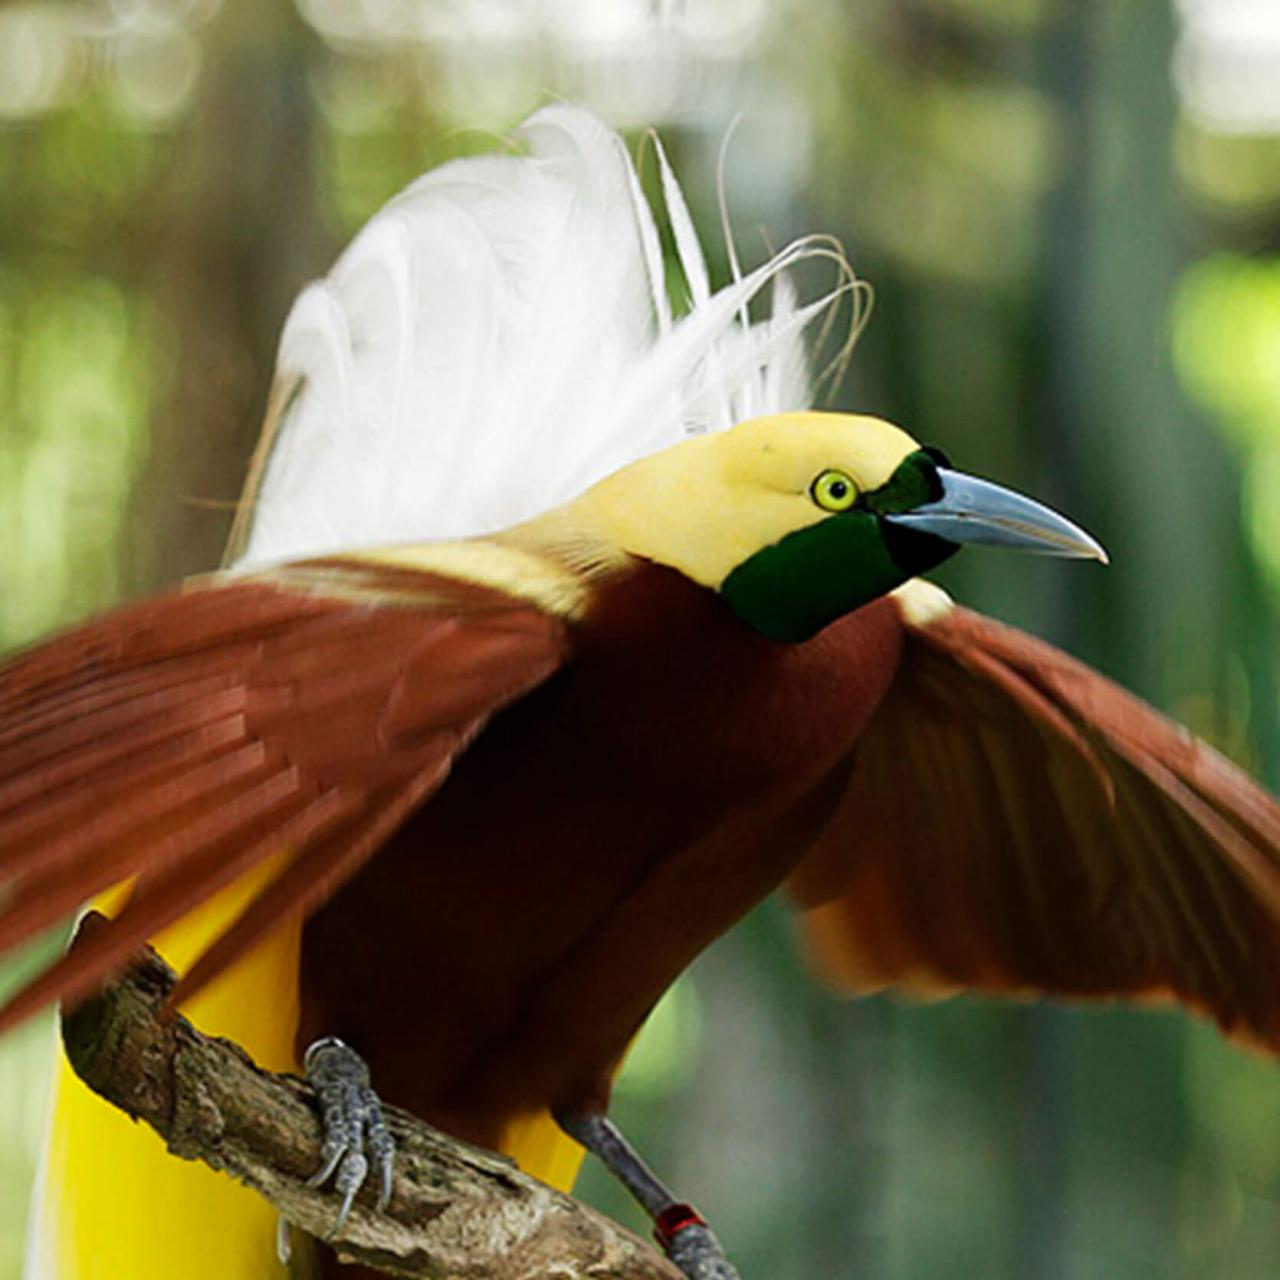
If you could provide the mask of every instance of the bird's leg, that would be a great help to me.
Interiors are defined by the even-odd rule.
[[[556,1110],[555,1118],[562,1129],[603,1162],[647,1212],[653,1221],[655,1237],[673,1263],[691,1280],[739,1280],[738,1272],[727,1260],[717,1239],[706,1223],[692,1206],[677,1199],[647,1166],[614,1123],[603,1112]]]
[[[321,1186],[333,1176],[335,1190],[343,1197],[328,1239],[336,1235],[344,1227],[356,1194],[368,1175],[371,1162],[376,1170],[379,1182],[378,1210],[386,1208],[391,1193],[394,1144],[388,1132],[377,1095],[372,1091],[368,1067],[360,1056],[337,1037],[325,1037],[310,1044],[304,1056],[304,1073],[319,1097],[324,1135],[320,1167],[308,1182],[312,1186]]]

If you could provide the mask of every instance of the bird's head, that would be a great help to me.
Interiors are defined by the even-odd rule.
[[[1105,551],[1087,533],[1048,508],[1010,490],[954,471],[940,451],[922,446],[901,429],[873,417],[799,411],[752,420],[724,432],[694,438],[617,471],[570,506],[575,519],[622,551],[672,568],[718,593],[746,623],[777,640],[797,641],[946,560],[963,544],[974,543],[1105,561]]]

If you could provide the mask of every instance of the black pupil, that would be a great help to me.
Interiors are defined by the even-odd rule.
[[[841,500],[847,495],[848,489],[846,482],[839,480],[833,480],[829,486],[829,496],[837,501]]]

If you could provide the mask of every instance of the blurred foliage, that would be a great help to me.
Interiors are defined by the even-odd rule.
[[[970,602],[1058,639],[1169,708],[1276,783],[1280,758],[1276,660],[1280,556],[1280,32],[1269,0],[1112,5],[1092,0],[297,0],[296,7],[215,0],[25,0],[0,6],[0,646],[19,645],[71,619],[215,563],[266,388],[275,334],[293,294],[382,201],[428,166],[489,146],[549,93],[587,101],[621,126],[661,126],[702,227],[716,227],[716,161],[730,119],[745,114],[725,159],[725,187],[744,254],[815,228],[839,233],[879,300],[840,402],[904,421],[972,468],[1037,491],[1096,529],[1115,557],[1110,573],[991,557],[961,557],[946,580]],[[771,903],[710,951],[660,1007],[620,1086],[618,1111],[656,1163],[713,1218],[749,1277],[1213,1277],[1246,1280],[1280,1271],[1280,1083],[1271,1064],[1228,1047],[1211,1029],[1170,1014],[1036,1008],[961,1000],[926,1008],[877,999],[838,1005],[809,983],[784,908]],[[23,1198],[38,1144],[49,1030],[45,1020],[0,1046],[0,1280],[18,1276]],[[635,1223],[618,1190],[591,1169],[585,1193]]]
[[[58,292],[29,281],[0,293],[6,384],[0,391],[7,405],[0,484],[0,531],[5,546],[22,548],[22,555],[5,557],[0,567],[0,587],[5,603],[0,619],[0,645],[26,643],[77,613],[111,604],[120,594],[118,543],[126,507],[143,456],[154,339],[138,312],[109,280],[86,276],[69,280]]]
[[[1187,269],[1181,278],[1173,316],[1173,341],[1178,370],[1188,392],[1211,413],[1240,455],[1244,478],[1244,517],[1249,543],[1275,589],[1280,590],[1280,465],[1280,258],[1248,258],[1237,253],[1219,252],[1206,256]]]

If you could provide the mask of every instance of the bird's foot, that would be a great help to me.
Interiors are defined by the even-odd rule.
[[[655,1236],[674,1265],[690,1280],[740,1280],[738,1272],[725,1256],[717,1238],[703,1219],[688,1204],[673,1204],[655,1219]]]
[[[304,1056],[304,1074],[318,1095],[324,1135],[320,1168],[307,1182],[311,1187],[323,1186],[332,1177],[335,1191],[343,1198],[327,1240],[336,1236],[345,1225],[357,1192],[364,1183],[372,1166],[377,1174],[379,1190],[377,1209],[385,1210],[391,1195],[394,1144],[386,1126],[380,1102],[370,1085],[369,1069],[362,1058],[339,1038],[326,1037],[311,1043]]]

